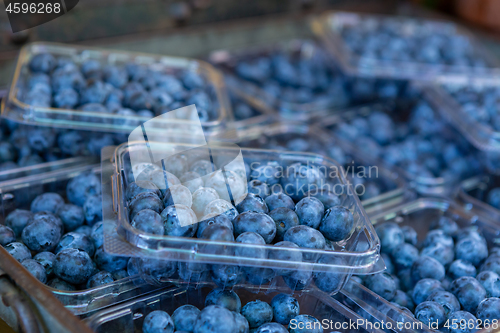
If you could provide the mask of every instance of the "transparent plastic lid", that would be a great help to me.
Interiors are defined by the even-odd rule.
[[[313,31],[321,37],[327,48],[335,57],[343,69],[350,74],[363,76],[419,80],[430,80],[441,74],[482,74],[489,73],[491,69],[499,65],[498,60],[491,56],[472,34],[455,24],[447,21],[427,20],[416,18],[344,12],[339,11],[325,14],[319,17],[313,24]],[[463,59],[454,59],[457,54],[463,55]],[[375,35],[378,31],[380,35]]]
[[[194,59],[99,49],[64,44],[42,43],[32,43],[22,48],[17,63],[9,94],[2,102],[2,116],[14,121],[38,125],[110,132],[127,133],[156,115],[194,103],[202,114],[200,118],[207,133],[215,131],[224,126],[227,120],[231,120],[231,111],[222,75],[208,63]],[[176,119],[157,124],[160,131],[168,127],[171,131],[192,125],[190,119]],[[50,54],[52,67],[45,69],[35,62],[39,54]],[[69,109],[67,105],[75,105]]]

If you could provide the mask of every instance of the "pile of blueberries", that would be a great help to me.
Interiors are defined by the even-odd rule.
[[[120,118],[78,117],[79,121],[112,123],[117,126],[137,126],[141,123],[133,117],[138,116],[148,119],[190,104],[195,104],[201,121],[206,122],[217,117],[218,102],[214,87],[208,83],[208,79],[194,71],[173,69],[162,71],[154,70],[146,66],[130,62],[123,64],[104,64],[94,59],[87,59],[77,63],[72,59],[62,56],[56,57],[49,53],[40,53],[35,55],[30,59],[25,77],[25,82],[20,97],[24,103],[37,107],[51,107],[65,109],[76,109],[84,111],[112,114],[121,116]]]
[[[297,299],[287,294],[276,294],[270,303],[259,300],[250,301],[242,307],[241,299],[233,290],[214,289],[205,297],[205,306],[201,311],[193,305],[188,304],[178,307],[170,316],[166,311],[158,310],[150,312],[143,320],[142,333],[154,333],[158,332],[171,333],[246,333],[250,332],[261,333],[322,333],[323,329],[319,320],[310,315],[300,314],[300,306]]]
[[[383,106],[370,106],[371,110],[368,115],[361,115],[352,117],[341,123],[332,126],[332,131],[338,139],[351,143],[365,159],[373,162],[380,161],[389,166],[396,166],[413,176],[427,178],[443,177],[444,179],[459,180],[472,176],[478,173],[481,167],[477,159],[477,154],[474,148],[438,115],[429,104],[424,101],[419,101],[409,106],[405,103],[406,107],[396,104],[387,104]]]
[[[388,64],[392,62],[409,62],[435,65],[464,66],[472,67],[481,69],[489,67],[484,58],[480,55],[475,46],[467,36],[460,34],[451,26],[437,27],[417,20],[403,19],[388,19],[366,18],[353,25],[347,24],[340,27],[339,32],[342,39],[351,52],[360,57],[360,61],[367,64],[381,63]]]
[[[488,243],[478,228],[474,226],[462,228],[451,217],[441,216],[432,221],[430,230],[422,242],[418,243],[416,231],[408,225],[400,226],[392,221],[376,226],[376,231],[381,241],[382,256],[387,268],[385,272],[363,277],[353,277],[370,289],[390,302],[398,309],[432,327],[446,330],[450,327],[450,332],[473,332],[477,326],[486,327],[486,320],[491,325],[500,318],[500,248],[494,247],[488,248]],[[458,326],[452,324],[458,322]]]
[[[331,107],[344,107],[354,104],[364,103],[379,99],[390,99],[407,96],[410,92],[408,82],[401,80],[393,80],[347,77],[333,66],[333,61],[323,48],[314,42],[308,40],[299,42],[299,47],[282,48],[277,50],[241,55],[224,63],[217,64],[234,74],[237,78],[256,86],[263,90],[265,94],[258,94],[258,98],[263,99],[283,113],[298,111],[307,113],[316,107],[305,104],[312,103],[320,108]],[[248,93],[255,89],[244,83],[241,88]]]
[[[464,86],[461,85],[457,86],[449,84],[451,85],[445,85],[445,89],[449,92],[451,96],[461,107],[462,112],[466,114],[469,119],[488,127],[495,132],[500,131],[500,126],[499,107],[498,103],[500,100],[500,89],[495,86],[472,86],[468,85]]]
[[[356,225],[352,212],[341,204],[341,198],[331,192],[318,190],[310,196],[301,192],[298,184],[315,184],[320,185],[323,177],[314,166],[294,162],[281,172],[278,162],[262,161],[258,167],[252,170],[226,169],[224,174],[216,169],[209,160],[201,159],[191,161],[184,155],[177,155],[165,161],[166,171],[152,165],[146,166],[135,180],[127,185],[125,196],[131,225],[142,232],[159,235],[196,238],[256,245],[252,249],[241,247],[231,248],[219,245],[194,245],[200,252],[256,259],[256,263],[266,258],[299,263],[304,261],[338,265],[342,263],[341,258],[318,254],[297,252],[289,249],[298,247],[319,250],[335,249],[337,243],[349,238]],[[309,270],[297,270],[217,265],[209,265],[193,262],[175,264],[175,260],[137,259],[137,269],[143,279],[151,283],[161,283],[178,274],[181,279],[187,281],[204,281],[211,276],[214,282],[221,287],[234,285],[244,278],[252,284],[259,285],[268,283],[276,276],[282,276],[289,287],[295,290],[302,289],[313,280],[320,289],[329,292],[336,290],[343,283],[344,275],[333,272],[313,272]],[[243,196],[247,184],[249,193],[243,199],[233,200]],[[230,186],[232,198],[228,197],[226,183]]]
[[[127,269],[128,258],[110,255],[103,250],[102,202],[100,177],[92,172],[86,172],[77,176],[68,182],[65,195],[67,202],[59,193],[47,192],[37,196],[31,203],[29,209],[16,209],[7,215],[4,225],[0,225],[0,244],[34,276],[40,281],[57,290],[68,291],[87,289],[112,282],[128,276]]]

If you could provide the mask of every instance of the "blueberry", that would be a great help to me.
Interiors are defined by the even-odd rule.
[[[95,247],[96,248],[101,247],[99,246],[103,245],[104,240],[103,229],[103,222],[98,222],[92,226],[90,234],[88,235],[92,240]]]
[[[230,219],[225,215],[216,215],[214,216],[205,216],[203,220],[198,224],[197,237],[199,238],[203,238],[200,236],[204,233],[203,232],[207,226],[215,224],[219,224],[224,226],[231,230],[232,233],[233,229],[233,225]]]
[[[413,289],[412,297],[415,304],[419,304],[427,300],[428,297],[434,292],[439,290],[444,291],[442,284],[438,280],[426,278],[421,280],[416,283]]]
[[[108,83],[112,85],[117,88],[120,88],[124,86],[128,81],[128,75],[124,68],[112,65],[108,65],[103,68],[103,72],[104,80]]]
[[[165,312],[160,310],[156,310],[149,313],[144,319],[142,329],[142,333],[174,333],[174,322],[170,316]]]
[[[241,268],[246,274],[246,278],[247,282],[251,284],[251,285],[260,286],[268,284],[272,281],[275,276],[275,274],[273,270],[269,268],[246,267]]]
[[[32,258],[35,260],[43,266],[45,270],[47,277],[51,277],[53,274],[53,263],[55,259],[55,255],[51,252],[41,252],[37,254]]]
[[[55,275],[67,282],[74,284],[80,284],[86,282],[93,272],[93,266],[92,261],[87,252],[77,249],[70,248],[61,251],[56,255],[53,266],[53,270]]]
[[[229,290],[217,289],[213,289],[206,297],[205,302],[205,306],[216,305],[221,306],[231,311],[239,313],[241,310],[241,301],[238,295],[233,291]]]
[[[104,251],[103,246],[98,247],[95,252],[94,260],[98,268],[112,273],[126,268],[128,262],[128,258],[116,255],[110,254]]]
[[[27,259],[23,260],[21,264],[37,279],[42,283],[46,283],[47,279],[47,275],[44,267],[37,261],[33,259]]]
[[[227,265],[212,265],[211,272],[212,280],[221,288],[228,288],[233,286],[240,282],[242,277],[239,266]]]
[[[267,254],[266,253],[266,249],[262,246],[266,244],[266,243],[262,236],[257,233],[253,232],[244,232],[237,237],[236,240],[237,243],[248,244],[253,244],[253,247],[237,247],[235,250],[235,256],[240,257],[253,258],[262,259],[266,258]]]
[[[174,311],[172,315],[173,322],[175,327],[177,331],[184,331],[191,332],[194,330],[194,326],[197,318],[200,313],[199,309],[192,305],[187,304],[182,306],[181,306]]]
[[[319,229],[323,234],[328,239],[335,242],[343,240],[347,238],[354,226],[354,221],[352,213],[344,207],[340,206],[335,206],[330,208],[326,211],[324,216],[321,221]]]
[[[288,330],[282,325],[278,323],[273,323],[267,323],[259,327],[255,332],[258,333],[288,333]]]
[[[271,243],[275,237],[276,233],[276,227],[275,223],[272,218],[267,215],[262,213],[248,212],[244,212],[236,217],[233,221],[235,235],[239,235],[245,232],[253,232],[257,233],[263,237],[267,244]]]
[[[268,207],[264,200],[259,196],[252,193],[248,193],[245,197],[236,207],[239,213],[248,212],[266,213],[266,215],[269,211]]]
[[[402,307],[409,309],[411,312],[414,308],[414,305],[410,295],[409,295],[401,290],[396,290],[396,292],[391,302],[397,304]]]
[[[78,232],[84,234],[88,236],[91,236],[92,227],[91,227],[87,225],[83,225],[74,230],[76,232]]]
[[[78,206],[82,207],[88,195],[97,195],[101,193],[101,185],[100,178],[95,174],[91,172],[85,172],[75,177],[69,181],[66,190],[67,197],[70,202]]]
[[[96,222],[102,220],[102,195],[91,195],[86,198],[83,207],[84,214],[87,224],[92,225]]]
[[[268,255],[270,259],[279,260],[285,262],[298,263],[302,261],[302,253],[299,249],[299,247],[294,243],[286,241],[282,241],[275,244],[273,248],[269,251],[269,255]],[[287,275],[293,273],[293,270],[287,269],[273,268],[277,275]]]
[[[149,181],[139,181],[137,182],[133,182],[129,183],[125,192],[125,199],[130,202],[132,200],[139,194],[145,192],[150,192],[156,194],[160,199],[161,195],[160,191],[158,188],[155,184]]]
[[[275,240],[279,241],[283,240],[284,234],[292,227],[299,225],[299,220],[297,214],[292,210],[288,208],[284,207],[278,207],[270,212],[269,215],[274,221],[276,225],[276,235]]]
[[[431,257],[425,256],[420,256],[414,263],[411,268],[412,272],[412,277],[415,282],[424,279],[429,278],[439,280],[443,280],[445,276],[445,271],[444,267],[440,262],[435,259]]]
[[[203,309],[198,316],[195,323],[194,328],[194,333],[234,333],[235,324],[235,320],[232,312],[228,310],[223,307],[215,305],[211,305]]]
[[[231,229],[223,225],[217,224],[213,224],[206,227],[201,235],[201,238],[210,240],[215,241],[216,245],[203,245],[202,248],[204,253],[217,254],[227,254],[230,249],[223,245],[219,245],[219,241],[226,242],[234,242],[234,237],[233,233]]]
[[[198,216],[203,216],[206,208],[210,203],[220,198],[218,194],[214,189],[206,187],[202,187],[194,192],[192,196],[192,208]]]
[[[439,303],[430,301],[425,301],[418,305],[415,310],[415,317],[426,325],[430,326],[435,323],[437,323],[438,327],[442,327],[446,320],[446,314],[444,308]]]
[[[16,236],[13,230],[10,228],[6,226],[2,225],[0,225],[0,244],[1,246],[5,246],[10,243],[15,242],[16,238]]]
[[[133,220],[135,216],[141,211],[145,209],[149,209],[154,211],[159,214],[163,211],[164,207],[162,200],[154,193],[148,192],[144,192],[136,195],[131,201],[129,205],[130,213],[130,219]]]
[[[98,60],[92,59],[88,59],[83,62],[82,63],[80,69],[84,76],[88,78],[99,76],[102,68],[101,69],[101,65]]]
[[[427,301],[431,301],[439,303],[443,308],[445,311],[446,316],[447,316],[455,312],[460,310],[460,304],[458,300],[454,295],[449,292],[441,290],[437,290],[432,293],[427,299]]]
[[[315,229],[306,226],[301,225],[291,228],[286,232],[284,236],[284,240],[294,243],[300,247],[305,248],[322,250],[326,247],[326,242],[324,236],[320,232]],[[311,253],[303,253],[303,258],[306,260],[314,260],[315,255]]]
[[[59,226],[55,217],[50,215],[42,216],[35,219],[32,219],[24,229],[21,236],[23,242],[30,250],[38,252],[51,251],[56,247],[61,237],[61,227]]]
[[[457,279],[453,281],[450,287],[450,291],[456,296],[463,308],[463,309],[472,313],[475,313],[476,309],[479,304],[486,296],[486,292],[482,285],[473,277],[466,276]]]
[[[384,273],[380,273],[376,274],[370,275],[366,277],[364,282],[368,288],[387,300],[390,301],[392,300],[396,293],[397,287],[395,282],[393,278],[390,274]]]
[[[144,209],[139,212],[134,218],[131,223],[131,226],[139,230],[143,231],[147,233],[158,235],[164,235],[164,227],[162,219],[160,215],[154,211],[148,209]]]
[[[258,300],[247,303],[241,310],[241,313],[247,320],[249,324],[250,328],[257,328],[264,324],[272,321],[273,317],[273,311],[272,307],[268,304],[259,300]]]
[[[52,279],[47,282],[47,286],[48,286],[55,289],[59,291],[75,291],[76,289],[77,288],[73,285],[63,280],[56,277],[57,278]]]
[[[404,235],[404,240],[405,242],[414,246],[417,246],[418,240],[418,236],[415,230],[410,226],[403,226],[400,228]]]
[[[317,319],[309,315],[298,315],[291,320],[289,326],[290,333],[323,333],[323,328],[321,322]]]
[[[298,162],[287,167],[280,182],[286,194],[287,194],[293,199],[298,201],[305,196],[305,194],[313,189],[317,191],[324,180],[320,170],[316,167]]]
[[[247,320],[244,316],[239,313],[233,312],[234,319],[235,323],[235,333],[248,333],[249,331],[249,324]]]
[[[80,249],[86,251],[89,255],[91,257],[94,255],[95,249],[93,242],[90,238],[84,234],[79,233],[75,232],[69,232],[63,236],[54,251],[56,254],[65,249],[70,248]]]
[[[412,267],[413,263],[417,260],[419,256],[418,249],[412,245],[407,243],[404,243],[399,246],[393,250],[392,255],[393,260],[398,270],[402,270],[407,269]]]
[[[316,198],[312,197],[305,197],[298,202],[295,207],[295,211],[299,219],[301,225],[305,225],[316,229],[318,228],[323,218],[325,208],[321,201]]]
[[[276,208],[282,207],[287,208],[293,210],[295,209],[295,205],[291,197],[283,193],[277,193],[269,195],[265,200],[265,201],[270,211],[277,209]]]
[[[291,319],[299,315],[300,311],[300,307],[298,302],[295,298],[285,294],[279,294],[272,298],[271,305],[273,312],[273,317],[275,321],[283,325],[288,325]]]
[[[58,92],[62,89],[71,88],[80,93],[86,86],[86,82],[83,76],[80,72],[74,71],[67,71],[59,69],[56,69],[51,77],[51,81],[54,92]]]
[[[283,276],[283,278],[288,287],[292,290],[302,290],[310,284],[313,278],[312,273],[310,270],[298,270],[288,274],[290,275]]]
[[[450,333],[471,333],[476,331],[476,325],[472,328],[468,328],[468,323],[477,323],[477,318],[469,312],[465,311],[457,311],[449,315],[448,320],[449,323],[456,323],[456,325],[451,324],[449,329]]]
[[[440,229],[436,229],[428,232],[424,240],[422,245],[424,248],[430,246],[438,244],[440,244],[447,247],[452,247],[453,249],[454,243],[454,242],[452,238],[442,230]]]
[[[8,214],[5,220],[5,225],[10,228],[14,231],[16,236],[19,237],[30,219],[31,219],[33,215],[34,214],[30,211],[19,209],[17,209],[12,212]]]
[[[57,211],[57,215],[61,220],[64,225],[64,229],[67,231],[72,231],[83,225],[84,221],[84,213],[82,208],[78,206],[70,204],[64,204],[59,207]]]
[[[26,259],[30,259],[32,258],[30,250],[22,243],[18,242],[13,242],[3,247],[7,252],[14,257],[17,261],[21,262]]]
[[[442,243],[435,243],[423,248],[421,251],[421,256],[426,256],[431,257],[435,259],[443,265],[448,266],[453,260],[455,256],[453,247],[447,246]]]
[[[34,213],[44,211],[56,214],[58,209],[64,204],[64,200],[59,194],[55,193],[43,193],[34,199],[31,204],[31,211]]]
[[[114,278],[113,278],[112,274],[106,271],[99,271],[99,272],[90,277],[88,281],[87,280],[86,288],[89,289],[114,282]]]
[[[148,259],[142,258],[139,263],[139,273],[142,279],[143,279],[148,283],[152,285],[159,285],[172,276],[176,271],[177,266],[175,262],[169,260],[163,259]]]
[[[456,222],[454,221],[450,218],[445,216],[441,216],[439,219],[435,220],[431,223],[431,229],[439,229],[446,233],[448,235],[453,236],[458,232],[459,228]]]
[[[35,73],[43,73],[48,74],[53,70],[56,65],[56,60],[53,55],[52,55],[48,53],[39,53],[34,56],[30,59],[29,66],[30,70]]]
[[[139,274],[139,267],[141,259],[136,257],[131,257],[128,262],[127,265],[127,272],[128,276],[134,276]]]
[[[163,200],[165,207],[173,205],[182,205],[186,206],[190,208],[192,207],[192,195],[189,189],[182,185],[171,185],[166,191],[164,195]]]
[[[395,223],[389,222],[378,226],[376,226],[375,230],[380,240],[381,246],[381,250],[390,254],[392,251],[403,243],[404,243],[404,234],[400,227]]]
[[[251,180],[258,180],[263,183],[267,183],[271,187],[274,185],[279,183],[279,178],[282,172],[282,169],[278,162],[267,162],[265,165],[260,162],[254,162],[250,165],[251,169],[250,176]],[[275,209],[273,207],[269,206],[270,210]],[[270,204],[266,201],[268,205]]]
[[[271,194],[270,193],[270,189],[268,185],[260,180],[256,179],[249,181],[247,186],[248,188],[248,193],[252,193],[264,199]]]
[[[79,100],[79,96],[77,92],[73,89],[71,88],[65,88],[59,90],[55,96],[54,94],[54,106],[58,108],[65,109],[74,109],[78,104]]]
[[[202,178],[197,173],[193,172],[189,171],[191,172],[186,172],[181,175],[180,175],[179,179],[184,186],[188,188],[190,192],[194,194],[198,189],[203,188],[204,184],[204,182]]]
[[[198,225],[196,215],[189,207],[182,205],[177,204],[166,207],[160,214],[163,221],[164,227],[164,231],[165,235],[180,237],[193,237],[196,233]]]
[[[486,242],[482,239],[476,239],[471,237],[467,237],[462,239],[458,241],[455,247],[455,255],[456,259],[462,259],[470,262],[475,266],[477,266],[488,257],[488,251]]]
[[[491,297],[485,299],[478,305],[476,314],[477,318],[483,322],[483,323],[487,323],[491,324],[500,318],[500,298],[495,297]]]
[[[90,155],[95,156],[100,156],[102,148],[107,146],[111,146],[114,144],[113,140],[113,136],[110,134],[93,134],[89,139],[87,145],[87,149]]]
[[[452,279],[456,279],[463,276],[470,276],[475,277],[476,275],[476,269],[471,263],[464,260],[459,259],[454,261],[453,261],[448,269],[448,273],[449,275]]]
[[[489,271],[483,271],[478,274],[476,278],[479,283],[483,286],[486,291],[487,295],[487,297],[499,297],[500,295],[500,277],[497,273]]]

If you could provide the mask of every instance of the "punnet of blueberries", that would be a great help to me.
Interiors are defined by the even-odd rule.
[[[361,220],[347,192],[336,194],[327,190],[320,191],[314,190],[328,185],[324,175],[316,165],[299,162],[280,165],[277,161],[257,160],[246,163],[247,170],[237,169],[213,172],[215,166],[208,160],[181,155],[165,164],[166,171],[150,163],[138,176],[126,171],[128,181],[123,198],[129,213],[129,220],[137,235],[147,235],[166,236],[165,239],[181,237],[212,241],[188,242],[183,248],[206,254],[232,257],[231,266],[222,264],[209,265],[195,259],[177,263],[173,255],[160,259],[142,259],[139,268],[140,276],[148,282],[156,284],[170,281],[177,278],[189,282],[213,281],[221,287],[228,287],[245,280],[254,285],[266,284],[280,275],[291,289],[303,289],[313,280],[319,288],[327,292],[338,291],[345,280],[345,274],[339,272],[339,267],[350,265],[339,258],[331,259],[336,249],[352,247],[348,241]],[[332,267],[326,272],[313,271],[308,264],[317,262]],[[262,267],[261,261],[277,261],[266,268]],[[196,186],[186,174],[198,175]],[[231,190],[231,198],[227,197],[227,187]],[[230,242],[227,247],[219,242]],[[180,179],[190,179],[182,183]],[[211,259],[214,264],[220,261]]]
[[[103,233],[101,187],[100,175],[87,171],[79,174],[68,181],[65,191],[57,193],[53,192],[46,192],[37,196],[25,207],[21,206],[8,213],[4,221],[4,225],[0,225],[0,244],[36,278],[50,287],[60,291],[69,291],[84,290],[109,284],[128,276],[138,274],[131,269],[127,269],[129,258],[111,255],[105,252],[103,248]]]
[[[33,107],[44,108],[49,107],[76,111],[69,114],[56,114],[52,116],[63,120],[106,124],[114,128],[134,128],[140,125],[140,117],[148,119],[190,104],[195,104],[201,123],[217,119],[220,105],[217,89],[209,76],[191,69],[172,67],[162,67],[140,64],[131,60],[120,63],[109,63],[98,57],[84,59],[68,57],[60,54],[35,53],[27,61],[20,89],[20,100]],[[105,115],[113,115],[121,117],[109,117]],[[94,117],[92,113],[99,113]]]
[[[190,304],[185,304],[178,307],[171,313],[161,310],[155,310],[148,313],[142,323],[142,333],[155,333],[159,332],[166,333],[182,332],[203,333],[247,333],[251,332],[262,333],[304,333],[308,332],[323,333],[323,326],[319,319],[307,314],[302,314],[299,302],[295,297],[285,294],[276,294],[269,303],[259,300],[254,296],[246,304],[242,304],[239,295],[234,290],[213,289],[205,298],[204,307],[199,308]]]
[[[488,244],[480,228],[474,226],[460,227],[452,216],[443,215],[434,218],[430,229],[423,239],[417,242],[415,229],[407,225],[403,227],[394,222],[388,222],[375,226],[381,241],[381,251],[387,268],[386,272],[365,276],[353,277],[368,288],[388,301],[397,309],[415,318],[432,328],[452,332],[472,332],[484,323],[495,324],[500,320],[500,267],[499,248]],[[452,319],[472,322],[469,326],[452,326]]]

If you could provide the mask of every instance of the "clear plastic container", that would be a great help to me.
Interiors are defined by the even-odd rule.
[[[100,175],[100,165],[90,164],[87,156],[86,163],[81,160],[84,158],[76,158],[71,164],[66,161],[47,163],[44,169],[40,169],[38,173],[27,175],[25,171],[19,170],[21,177],[16,179],[12,178],[6,181],[0,182],[0,188],[1,206],[0,223],[3,224],[6,217],[10,212],[16,209],[29,209],[31,201],[37,196],[45,192],[56,192],[65,197],[66,191],[66,186],[70,179],[90,170]],[[154,289],[151,285],[146,285],[138,276],[133,276],[105,285],[85,290],[73,291],[64,291],[47,287],[62,303],[66,307],[76,315],[83,315],[141,294]]]
[[[255,100],[255,103],[265,104],[269,108],[275,109],[280,112],[281,116],[295,120],[307,120],[313,117],[318,117],[336,109],[342,108],[347,106],[349,102],[347,99],[343,86],[346,80],[331,61],[328,54],[318,43],[313,40],[290,40],[284,42],[260,47],[248,46],[238,51],[229,52],[227,51],[217,51],[210,55],[210,62],[222,70],[226,77],[226,85],[236,87],[251,100]],[[245,61],[252,61],[260,57],[273,55],[274,54],[285,54],[296,60],[307,60],[332,63],[329,69],[331,75],[337,79],[339,86],[328,94],[316,95],[313,102],[292,102],[271,94],[254,82],[244,80],[238,77],[236,71],[237,65]]]
[[[144,296],[99,312],[84,321],[97,333],[121,332],[126,333],[141,332],[144,318],[150,311],[161,310],[165,311],[171,315],[176,308],[186,304],[190,304],[203,309],[205,296],[213,289],[210,285],[197,289],[170,289],[157,291],[153,294]],[[291,295],[299,301],[300,314],[308,314],[318,319],[321,323],[325,323],[324,332],[367,332],[380,333],[384,331],[369,326],[362,318],[347,306],[322,293],[316,291]],[[283,291],[278,289],[261,288],[260,289],[237,286],[233,289],[239,296],[243,305],[252,301],[259,300],[270,303],[273,297]]]
[[[417,233],[419,244],[424,240],[430,228],[433,221],[442,216],[448,217],[452,219],[462,228],[471,226],[476,228],[481,231],[489,246],[494,246],[498,241],[500,234],[497,221],[486,218],[479,217],[471,212],[465,210],[454,202],[449,200],[437,198],[423,198],[397,206],[377,215],[372,215],[371,220],[374,225],[378,225],[387,222],[392,222],[413,227]],[[344,289],[343,293],[347,296],[366,312],[380,320],[388,317],[397,322],[410,322],[422,324],[419,331],[424,332],[435,332],[419,321],[405,314],[381,297],[370,290],[362,286],[356,281],[350,280]]]
[[[418,80],[430,80],[441,74],[482,74],[490,72],[492,68],[499,66],[499,62],[479,43],[471,33],[455,24],[447,21],[427,20],[405,17],[347,12],[338,11],[325,14],[319,17],[313,24],[313,31],[321,37],[327,48],[334,56],[344,70],[349,74],[370,77]],[[363,26],[371,31],[380,26],[389,27],[393,33],[401,35],[399,37],[408,39],[424,32],[430,35],[442,34],[441,39],[448,40],[450,35],[456,37],[459,44],[466,44],[469,51],[485,65],[477,67],[464,64],[457,65],[445,64],[434,64],[410,58],[403,60],[388,59],[384,60],[375,57],[361,56],[350,48],[342,37],[342,31],[346,28],[359,27]],[[390,50],[390,37],[388,32],[380,38],[386,37],[386,50]],[[429,52],[439,52],[439,48],[429,47]]]
[[[464,108],[451,94],[452,91],[458,91],[464,88],[468,89],[467,94],[474,98],[481,100],[479,93],[485,90],[492,90],[497,89],[500,84],[500,78],[465,76],[441,76],[432,83],[424,88],[427,97],[436,107],[450,123],[454,125],[474,146],[483,151],[500,153],[500,131],[496,130],[489,121],[481,122],[477,119],[481,116],[475,108],[473,114],[465,112]],[[487,117],[498,117],[497,113],[500,111],[495,105],[495,114]],[[481,111],[486,112],[486,110]]]
[[[373,112],[382,112],[388,115],[396,126],[395,132],[403,130],[411,117],[413,108],[417,105],[416,100],[405,102],[400,105],[396,103],[385,103],[375,104],[349,109],[337,114],[322,119],[317,125],[322,128],[332,136],[345,151],[349,151],[356,162],[366,165],[383,167],[394,172],[407,181],[408,186],[423,195],[442,196],[451,195],[454,188],[463,178],[458,177],[456,172],[441,173],[439,177],[411,172],[401,165],[388,163],[382,155],[382,147],[399,144],[401,140],[393,137],[385,146],[381,146],[374,140],[370,141],[377,143],[377,156],[373,155],[374,151],[370,150],[368,145],[355,141],[361,137],[357,134],[355,138],[350,139],[346,136],[341,136],[338,132],[341,126],[349,125],[351,121],[359,118],[367,120]],[[467,153],[468,161],[475,161],[472,157],[478,155],[474,148],[469,145],[454,128],[443,122],[441,130],[433,134],[426,134],[425,139],[429,141],[432,137],[436,139],[446,139],[448,143],[453,143],[457,147]],[[430,112],[434,114],[433,119],[440,119],[440,115],[431,108]],[[368,138],[371,138],[372,130],[367,130]],[[404,153],[403,148],[398,148],[398,154]],[[471,169],[465,172],[471,173]]]
[[[412,194],[407,191],[406,181],[395,173],[382,167],[377,168],[377,173],[360,178],[356,176],[359,167],[369,168],[354,164],[354,160],[348,151],[343,151],[341,146],[322,129],[316,126],[292,122],[283,121],[273,123],[266,126],[255,127],[239,131],[239,146],[262,149],[271,149],[283,151],[291,151],[295,149],[319,154],[330,157],[340,163],[346,172],[346,177],[360,196],[361,202],[367,212],[384,209],[388,205],[395,205],[409,198]],[[374,185],[376,192],[370,192]]]
[[[29,62],[33,56],[42,53],[49,53],[55,56],[69,58],[78,65],[89,59],[95,60],[105,65],[122,65],[131,63],[145,66],[151,70],[175,75],[179,71],[194,72],[205,78],[214,106],[214,114],[209,121],[202,123],[206,133],[211,133],[225,126],[226,121],[231,119],[232,115],[229,104],[223,77],[217,70],[207,63],[193,59],[138,53],[115,51],[64,44],[44,43],[32,43],[22,48],[17,63],[10,90],[8,96],[2,100],[2,116],[13,121],[36,125],[121,133],[129,133],[142,123],[147,121],[151,118],[139,116],[126,116],[109,113],[104,113],[67,109],[40,107],[24,103],[24,95],[27,90],[29,71]],[[156,123],[162,131],[166,128],[173,130],[192,126],[193,122],[189,120],[179,119],[169,119],[165,121],[157,121]]]
[[[491,190],[500,186],[500,177],[493,175],[480,175],[463,181],[458,188],[456,195],[456,199],[459,203],[464,205],[464,208],[478,215],[498,221],[500,221],[500,210],[490,205],[487,201],[488,195]]]
[[[235,250],[242,250],[256,246],[233,242],[213,241],[194,237],[190,238],[148,234],[132,227],[129,216],[129,207],[124,194],[128,184],[134,179],[131,170],[130,158],[143,150],[142,145],[136,141],[117,147],[113,156],[103,159],[103,193],[113,198],[113,204],[103,205],[103,219],[112,225],[105,238],[105,250],[113,254],[157,258],[171,261],[192,262],[200,264],[214,264],[244,266],[251,268],[268,269],[269,279],[275,282],[282,277],[276,271],[283,272],[289,270],[305,272],[328,272],[342,276],[341,281],[332,293],[337,292],[351,273],[356,272],[363,274],[382,269],[384,265],[379,259],[379,241],[360,202],[342,173],[332,175],[335,170],[339,171],[340,167],[334,161],[314,154],[245,149],[221,144],[209,146],[212,160],[225,162],[236,160],[243,161],[248,165],[255,163],[277,162],[282,168],[284,175],[292,163],[301,162],[312,170],[322,170],[321,178],[325,183],[311,181],[311,190],[314,191],[314,186],[321,186],[323,190],[337,194],[341,205],[350,210],[354,218],[354,226],[348,236],[341,241],[331,242],[332,250],[323,249],[285,248],[294,252],[301,252],[304,257],[303,261],[261,258],[257,259],[234,255]],[[149,142],[152,155],[158,153],[185,153],[188,160],[193,156],[200,159],[194,145],[153,143]],[[269,256],[281,248],[270,245],[263,245],[258,247],[265,249]],[[224,254],[213,254],[214,249],[220,247],[224,249]],[[196,279],[184,278],[184,283],[197,283]],[[162,282],[177,282],[169,278]],[[227,168],[233,168],[235,164],[229,163]],[[118,225],[115,232],[114,222]]]

